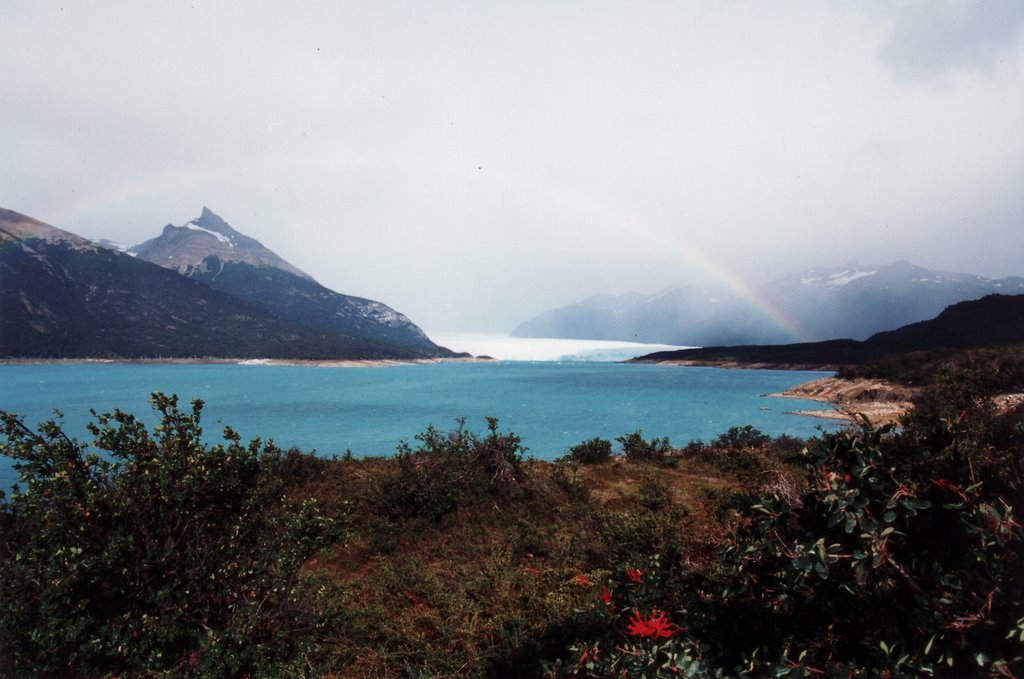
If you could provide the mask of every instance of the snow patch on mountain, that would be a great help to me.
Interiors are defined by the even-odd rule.
[[[358,307],[360,313],[363,317],[385,325],[394,327],[406,325],[411,323],[407,317],[388,306],[382,303],[372,301],[368,301]]]
[[[195,220],[187,223],[182,227],[184,228],[209,234],[213,236],[220,242],[228,245],[233,248],[234,244],[231,238],[222,234],[198,225]]]
[[[91,242],[96,245],[102,248],[127,254],[134,257],[136,254],[133,250],[133,246],[129,244],[114,241],[106,239],[92,239]]]
[[[878,274],[877,270],[848,269],[822,277],[801,278],[801,282],[805,285],[815,285],[833,288],[844,286],[854,281]]]

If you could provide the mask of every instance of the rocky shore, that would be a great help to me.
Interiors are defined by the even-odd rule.
[[[866,420],[873,425],[896,423],[911,407],[911,400],[916,393],[915,389],[873,379],[860,379],[850,380],[831,377],[816,380],[793,387],[780,394],[771,394],[776,397],[795,398],[833,404],[831,409],[789,411],[799,415],[856,422]]]

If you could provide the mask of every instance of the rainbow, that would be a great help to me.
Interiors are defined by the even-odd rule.
[[[545,194],[553,200],[605,221],[611,220],[619,225],[629,225],[631,238],[639,235],[661,251],[671,252],[689,266],[699,271],[756,309],[765,321],[782,330],[795,342],[810,341],[810,337],[795,318],[760,291],[756,285],[712,255],[684,241],[677,235],[657,226],[652,222],[633,212],[627,212],[616,208],[604,201],[597,200],[594,196],[534,183],[517,178],[505,177],[506,183],[536,193]]]
[[[307,149],[294,148],[284,152],[271,153],[241,161],[237,158],[199,167],[170,167],[134,176],[128,181],[87,196],[76,197],[54,208],[49,216],[55,226],[83,220],[123,201],[155,196],[191,187],[208,194],[209,186],[225,180],[264,170],[329,171],[344,167],[363,170],[400,167],[407,172],[411,170],[428,176],[449,175],[455,181],[465,181],[467,168],[450,164],[446,166],[407,156],[361,155],[357,158],[325,147],[312,152]],[[688,266],[702,273],[756,309],[766,322],[782,330],[794,341],[808,341],[808,336],[796,319],[761,292],[758,287],[719,259],[683,240],[677,235],[632,211],[621,210],[593,195],[488,168],[487,178],[505,188],[528,193],[602,222],[629,226],[631,238],[640,236],[660,251],[672,253]]]
[[[755,308],[763,318],[788,334],[792,341],[797,342],[811,341],[809,336],[805,333],[796,319],[761,292],[756,286],[709,254],[691,246],[681,244],[678,239],[652,227],[641,229],[651,241],[683,258],[687,263],[701,271]]]

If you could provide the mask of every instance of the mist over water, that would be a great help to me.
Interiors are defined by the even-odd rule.
[[[673,345],[617,341],[544,338],[519,338],[501,334],[486,333],[447,332],[440,331],[427,333],[433,341],[457,352],[467,352],[476,356],[486,356],[505,361],[600,361],[609,362],[622,361],[653,352],[687,348]]]

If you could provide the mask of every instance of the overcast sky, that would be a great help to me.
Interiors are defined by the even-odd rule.
[[[998,277],[1024,274],[1024,6],[1020,0],[896,2],[528,2],[64,2],[5,0],[0,11],[0,205],[89,237],[138,243],[197,216],[204,205],[334,290],[384,300],[430,330],[508,331],[533,314],[601,292],[652,292],[673,285],[735,277],[755,282],[814,265],[839,265],[854,257],[869,265],[904,259],[929,267]]]

